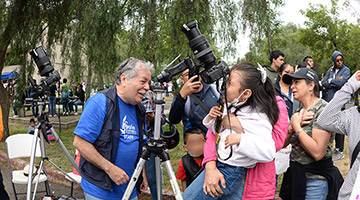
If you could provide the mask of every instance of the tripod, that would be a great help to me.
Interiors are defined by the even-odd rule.
[[[183,199],[178,185],[176,181],[176,178],[171,165],[168,151],[165,146],[165,142],[161,140],[160,136],[161,120],[161,112],[162,106],[165,102],[162,100],[162,96],[165,91],[164,87],[160,85],[155,85],[157,86],[152,87],[152,91],[156,94],[156,99],[153,103],[156,105],[155,109],[155,113],[154,134],[153,138],[150,138],[143,149],[143,152],[128,185],[124,194],[122,200],[128,200],[134,187],[145,164],[146,160],[149,160],[151,152],[155,155],[156,182],[157,188],[157,197],[159,200],[161,196],[160,185],[160,172],[161,174],[160,160],[164,162],[166,170],[168,174],[173,191],[176,199],[181,200]]]
[[[39,168],[38,173],[38,179],[36,182],[34,190],[33,199],[34,200],[40,176],[39,176],[42,171],[47,175],[44,161],[47,160],[55,167],[68,177],[74,182],[77,182],[73,178],[69,176],[59,167],[48,158],[46,154],[45,143],[45,139],[47,142],[46,126],[50,127],[51,132],[55,138],[55,140],[60,146],[67,157],[78,172],[79,168],[78,166],[64,145],[54,129],[49,123],[48,117],[43,110],[44,102],[43,98],[39,103],[40,107],[40,111],[41,113],[36,124],[34,133],[34,137],[32,145],[32,153],[30,159],[29,175],[28,179],[27,188],[27,193],[26,200],[30,200],[31,196],[32,178],[31,174],[33,174],[36,149],[37,142],[40,135],[40,143],[41,159]],[[48,182],[46,182],[46,193],[49,194],[50,190]],[[40,130],[42,130],[42,134],[40,134]]]

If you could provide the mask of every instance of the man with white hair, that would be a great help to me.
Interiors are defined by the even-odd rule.
[[[142,146],[146,139],[144,132],[146,130],[145,121],[145,109],[141,103],[144,96],[149,89],[149,84],[154,66],[150,63],[132,57],[122,62],[118,68],[116,74],[116,84],[112,88],[99,92],[87,101],[79,122],[74,132],[75,136],[73,145],[79,150],[81,157],[79,167],[82,178],[81,185],[84,191],[86,200],[113,199],[121,199],[126,189],[129,179],[132,175],[142,152]],[[140,179],[136,188],[144,190],[147,186],[147,180],[141,185]],[[130,200],[137,200],[137,193],[135,189],[131,193]]]

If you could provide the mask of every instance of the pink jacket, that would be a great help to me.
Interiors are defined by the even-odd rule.
[[[274,199],[275,195],[276,185],[276,176],[275,163],[276,162],[272,161],[267,163],[257,163],[255,167],[247,170],[246,180],[245,185],[243,197],[242,199]],[[288,117],[286,105],[283,99],[277,96],[276,98],[280,113],[279,114],[279,118],[277,122],[274,126],[272,133],[272,137],[275,143],[276,152],[282,148],[287,135],[288,124]],[[215,136],[209,129],[206,136],[207,140],[204,149],[204,153],[203,166],[206,162],[217,160],[215,145]]]

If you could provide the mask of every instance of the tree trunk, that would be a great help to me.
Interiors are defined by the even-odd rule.
[[[0,103],[2,110],[2,117],[3,121],[4,129],[3,131],[4,135],[2,140],[4,141],[9,135],[9,128],[8,123],[9,115],[10,105],[8,97],[8,94],[5,89],[2,83],[0,85]]]
[[[86,95],[86,100],[90,98],[90,94],[92,87],[91,88],[92,80],[91,82],[92,72],[92,61],[88,60],[88,69],[87,80]]]

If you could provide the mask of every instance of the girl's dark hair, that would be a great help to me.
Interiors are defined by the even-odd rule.
[[[320,95],[320,87],[318,83],[316,83],[313,81],[308,79],[304,79],[307,85],[308,85],[312,82],[313,82],[315,83],[314,92],[313,92],[316,97],[319,97]]]
[[[240,72],[239,75],[241,78],[241,86],[242,86],[241,90],[249,89],[252,91],[252,95],[250,97],[243,106],[248,105],[253,109],[257,109],[259,111],[266,113],[273,127],[278,120],[279,116],[279,110],[276,99],[275,94],[275,90],[271,81],[267,76],[265,83],[262,83],[261,79],[261,75],[260,71],[256,69],[254,65],[248,62],[242,62],[237,64],[236,64],[231,68],[231,72],[235,71]]]
[[[358,111],[360,114],[360,106],[358,106]]]
[[[280,67],[278,71],[278,78],[277,76],[276,82],[280,81],[280,74],[282,74],[282,73],[285,69],[288,65],[289,66],[293,67],[294,70],[296,68],[290,63],[283,63]]]

